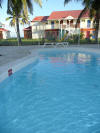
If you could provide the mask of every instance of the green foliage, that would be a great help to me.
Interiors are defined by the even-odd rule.
[[[62,39],[62,41],[65,41],[68,37],[68,33],[65,33]]]
[[[44,43],[45,42],[52,42],[52,40],[42,39],[43,40],[39,39],[26,39],[22,38],[22,46],[36,45],[40,45],[38,44],[43,45]],[[17,46],[17,38],[10,38],[12,39],[8,39],[4,40],[5,39],[0,40],[0,46]],[[89,39],[80,39],[80,44],[95,44],[96,43],[95,40]],[[71,38],[67,38],[69,39],[65,41],[69,42],[70,46],[71,44],[75,45],[73,44],[78,44],[78,40],[76,40],[76,41]],[[62,40],[56,40],[56,42],[62,42]],[[99,41],[100,43],[100,38]]]
[[[33,8],[32,1],[30,0],[8,0],[7,11],[7,13],[11,16],[5,20],[11,20],[10,23],[11,26],[16,26],[16,31],[17,35],[18,45],[21,45],[21,40],[20,36],[19,23],[23,24],[26,23],[24,24],[28,23],[28,18],[29,20],[28,13],[28,12],[32,14],[33,12]],[[42,6],[42,1],[40,0],[34,0],[34,2],[35,2],[41,6]]]
[[[80,39],[84,39],[84,33],[82,31],[80,34]]]

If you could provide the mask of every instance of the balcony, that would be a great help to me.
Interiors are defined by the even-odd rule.
[[[53,24],[55,25],[50,24],[46,24],[38,25],[33,27],[34,32],[37,32],[47,30],[54,29],[57,30],[55,29],[60,29],[69,30],[67,31],[71,30],[75,30],[75,24],[72,23],[72,25],[71,23],[69,27],[69,24],[60,24],[59,26],[59,22],[58,24]],[[77,28],[80,28],[80,24],[79,24]]]
[[[64,24],[62,25],[62,29],[70,29],[68,28],[72,29],[75,29],[75,24],[68,25]],[[78,23],[77,28],[80,28],[80,25]]]
[[[47,24],[46,24],[45,28],[46,30],[51,29],[59,29],[59,24],[53,24],[55,25]]]

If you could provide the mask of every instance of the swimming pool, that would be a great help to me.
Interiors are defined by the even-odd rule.
[[[39,59],[35,62],[15,73],[10,77],[3,81],[0,85],[0,133],[100,133],[100,56],[93,54],[81,52],[69,51],[70,52],[63,50],[59,51],[40,52]]]

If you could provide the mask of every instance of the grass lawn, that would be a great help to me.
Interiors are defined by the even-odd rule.
[[[44,42],[44,40],[38,39],[26,39],[22,38],[22,46],[34,45],[38,45],[39,44],[43,45]],[[17,46],[18,45],[17,40],[18,39],[15,38],[11,39],[4,39],[0,40],[0,46]],[[95,40],[91,40],[84,39],[80,40],[80,44],[95,44]],[[67,41],[71,44],[78,44],[78,40],[74,40],[68,39]],[[51,42],[47,40],[46,40],[45,41],[46,42]],[[54,41],[50,41],[52,42],[54,42]],[[100,38],[99,41],[100,43]]]

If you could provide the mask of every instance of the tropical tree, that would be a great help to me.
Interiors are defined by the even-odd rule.
[[[17,35],[18,45],[21,45],[21,39],[20,34],[19,23],[19,19],[23,9],[22,1],[20,0],[8,0],[8,3],[7,14],[14,16],[13,22],[15,18],[15,24],[16,22],[15,26],[16,24],[16,29],[17,33],[16,31]]]
[[[6,18],[6,21],[10,20],[10,23],[9,23],[11,27],[14,27],[16,32],[17,32],[16,27],[16,16],[14,12],[13,11],[11,15],[10,13],[10,16]],[[22,15],[19,16],[19,22],[21,25],[28,24],[29,24],[29,16],[26,17],[26,16],[23,11]]]
[[[98,33],[100,26],[99,28],[100,18],[100,4],[99,0],[81,0],[82,2],[84,6],[84,8],[80,14],[77,21],[76,26],[77,27],[78,22],[82,16],[83,15],[88,11],[89,11],[90,17],[92,19],[94,19],[94,26],[96,30],[95,33],[95,38],[97,43],[98,41]],[[66,4],[72,0],[65,0],[64,3],[65,4]],[[76,1],[80,1],[80,0],[76,0]]]
[[[28,18],[28,13],[32,13],[31,14],[33,13],[33,2],[34,2],[36,3],[41,7],[42,5],[42,1],[40,0],[33,0],[33,1],[32,3],[32,0],[8,0],[7,3],[7,13],[12,16],[14,16],[13,22],[15,20],[16,25],[17,35],[18,45],[21,45],[20,31],[19,26],[19,19],[23,12],[24,12],[24,17],[27,18]],[[2,5],[2,1],[4,0],[0,0],[0,7]]]
[[[25,18],[29,17],[28,16],[28,10],[30,14],[31,13],[32,15],[33,11],[33,5],[31,1],[32,0],[8,0],[8,4],[6,5],[8,5],[7,12],[8,14],[12,15],[12,13],[14,13],[16,25],[17,35],[18,45],[21,45],[21,39],[20,35],[19,22],[20,17],[22,14],[23,13]],[[34,2],[38,3],[41,7],[41,2],[42,4],[41,0],[34,0]]]
[[[96,1],[93,1],[92,5],[91,3],[90,16],[92,18],[94,18],[94,25],[96,30],[95,34],[96,42],[98,42],[98,34],[100,27],[99,28],[100,22],[100,4],[99,0],[94,0]]]

